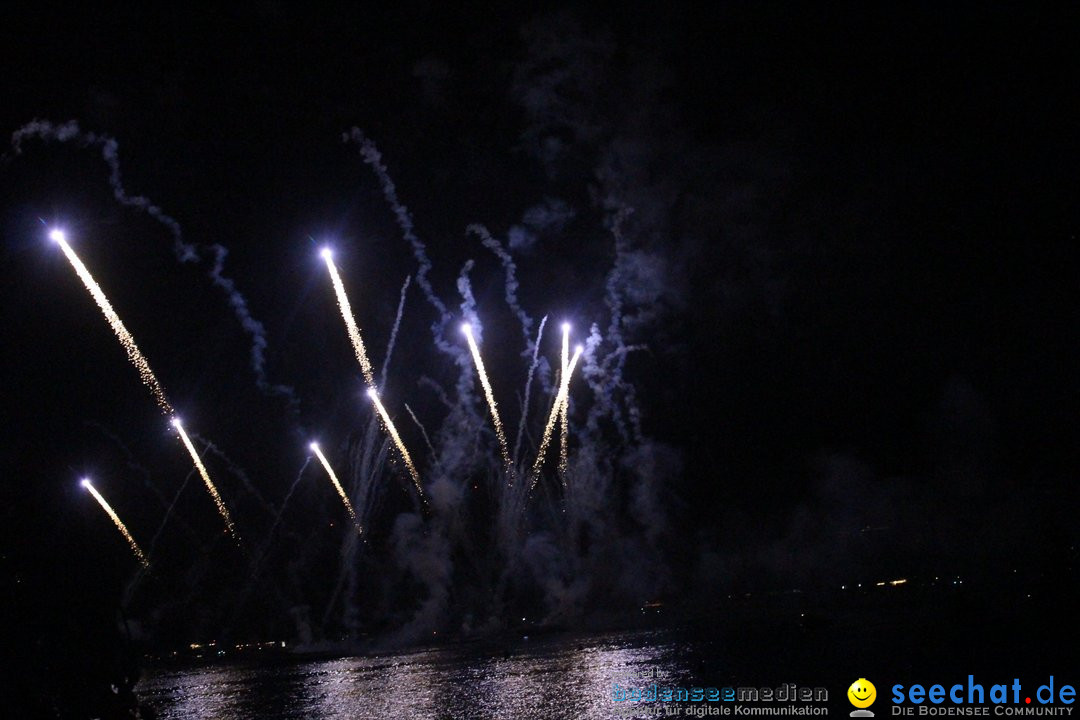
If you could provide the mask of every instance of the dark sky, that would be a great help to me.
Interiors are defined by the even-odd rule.
[[[35,563],[68,568],[76,548],[119,583],[127,561],[74,483],[84,471],[100,478],[139,537],[152,536],[164,511],[150,485],[173,492],[188,467],[89,299],[45,235],[39,218],[64,225],[154,366],[180,413],[239,464],[273,505],[279,505],[301,465],[309,437],[340,444],[350,432],[359,380],[316,252],[324,237],[333,241],[374,356],[382,357],[403,280],[417,270],[372,172],[341,134],[355,125],[376,142],[432,256],[435,288],[455,310],[454,277],[469,257],[497,389],[509,396],[523,383],[519,329],[504,309],[501,269],[464,227],[482,222],[500,239],[516,238],[523,301],[532,315],[607,325],[602,286],[614,253],[609,223],[614,202],[635,208],[626,232],[635,254],[631,339],[649,346],[628,362],[627,375],[638,387],[646,434],[676,448],[683,464],[662,495],[677,539],[676,565],[688,581],[747,563],[805,576],[830,556],[832,539],[882,525],[927,563],[995,562],[994,535],[1015,559],[1065,556],[1075,537],[1077,286],[1078,28],[1074,12],[1047,5],[907,4],[898,8],[721,4],[709,15],[677,2],[504,9],[417,2],[324,10],[267,2],[241,9],[44,7],[7,15],[0,31],[0,125],[11,133],[32,119],[78,120],[82,128],[117,138],[125,185],[178,220],[188,242],[229,247],[226,270],[266,329],[268,379],[295,388],[297,408],[256,388],[248,338],[202,264],[179,264],[164,227],[111,199],[106,167],[95,151],[32,141],[0,163],[4,349],[3,532],[9,575]],[[414,385],[422,373],[446,380],[453,372],[429,346],[430,309],[412,287],[392,385],[434,424],[439,405]],[[197,536],[216,520],[191,492],[181,514]],[[334,500],[309,491],[302,507],[326,513]],[[795,545],[809,552],[792,570],[785,559]]]

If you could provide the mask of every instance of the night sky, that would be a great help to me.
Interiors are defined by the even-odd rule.
[[[190,428],[224,452],[209,462],[240,524],[260,543],[317,437],[344,464],[347,444],[368,420],[361,381],[317,250],[332,244],[372,357],[381,366],[403,283],[418,268],[375,174],[344,134],[355,126],[376,144],[433,262],[430,281],[459,321],[456,277],[469,258],[488,370],[513,428],[527,368],[521,328],[505,306],[502,267],[465,227],[478,222],[509,248],[518,266],[521,302],[534,319],[550,316],[542,354],[557,357],[556,324],[569,319],[581,341],[592,323],[606,330],[605,279],[616,257],[612,221],[624,207],[626,343],[644,345],[625,360],[658,479],[649,497],[613,490],[611,511],[626,536],[646,536],[666,570],[655,595],[703,609],[718,592],[833,586],[887,576],[966,575],[998,593],[997,572],[1017,568],[1046,586],[1076,592],[1078,331],[1078,29],[1075,10],[1032,4],[877,7],[722,4],[707,14],[679,2],[498,8],[415,2],[321,10],[265,1],[248,7],[109,9],[38,5],[6,15],[0,31],[0,124],[9,134],[37,118],[116,138],[124,186],[179,222],[185,243],[228,248],[225,269],[266,334],[264,376],[252,366],[252,339],[209,276],[214,256],[181,264],[165,226],[114,199],[99,149],[28,139],[0,159],[4,394],[0,528],[4,601],[28,618],[25,643],[61,643],[40,629],[66,621],[95,633],[69,606],[76,596],[109,627],[135,562],[77,481],[90,474],[140,540],[148,545],[191,466],[91,301],[45,232],[58,224],[105,289]],[[248,561],[230,547],[197,477],[190,479],[158,546],[160,575],[134,606],[165,648],[230,630],[238,637],[291,637],[295,624],[280,608],[308,601],[321,613],[335,582],[346,518],[324,477],[309,466],[283,517],[254,600],[239,598]],[[404,401],[433,429],[446,413],[421,376],[452,386],[458,370],[431,343],[433,312],[412,283],[387,390],[408,444],[419,449],[423,439],[402,410]],[[395,515],[410,508],[401,473],[387,472],[373,533],[388,538]],[[162,596],[186,597],[155,617]]]

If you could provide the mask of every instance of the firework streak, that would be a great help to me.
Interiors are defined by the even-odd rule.
[[[491,414],[493,423],[497,436],[504,465],[509,477],[512,478],[513,470],[513,464],[510,458],[508,447],[502,423],[498,411],[491,385],[488,377],[477,345],[473,335],[471,325],[465,323],[462,328],[467,340],[469,348],[474,360]]]
[[[136,368],[144,385],[150,390],[162,412],[168,415],[172,415],[173,409],[168,401],[160,384],[131,334],[126,328],[103,291],[76,254],[66,241],[65,234],[59,230],[53,230],[48,237],[58,244],[78,276],[97,304],[126,352],[130,361]]]
[[[567,370],[562,376],[559,390],[544,430],[539,451],[532,469],[532,486],[536,481],[542,467],[547,448],[551,440],[552,432],[557,421],[563,404],[567,402],[568,395],[569,381],[583,351],[582,347],[578,346],[568,365]]]
[[[331,480],[355,526],[358,533],[362,534],[363,530],[358,517],[346,493],[334,471],[317,443],[312,442],[309,447],[314,453],[326,471]]]
[[[88,490],[95,499],[112,520],[117,528],[127,541],[136,557],[144,568],[149,568],[149,561],[124,524],[113,509],[100,493],[94,487],[89,479],[84,479],[80,482],[84,488]]]
[[[185,430],[179,418],[173,418],[172,423],[189,454],[195,466],[227,527],[228,532],[236,538],[236,533],[233,521],[216,487],[210,477],[195,448]]]

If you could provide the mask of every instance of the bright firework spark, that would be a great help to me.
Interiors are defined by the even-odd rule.
[[[576,346],[575,352],[568,365],[567,370],[562,376],[558,392],[542,436],[540,448],[532,469],[532,482],[534,485],[541,469],[546,451],[551,439],[552,433],[560,412],[562,404],[568,402],[568,395],[569,381],[583,351],[583,346]]]
[[[349,499],[336,474],[332,468],[316,442],[312,442],[309,446],[325,469],[335,488],[342,500],[353,522],[358,533],[363,534],[363,529],[356,513]]]
[[[235,526],[229,512],[190,439],[183,427],[181,420],[174,417],[171,422],[177,431],[206,487],[215,503],[219,512],[226,524],[227,531],[236,538]]]
[[[426,505],[427,501],[421,485],[419,475],[411,457],[396,428],[381,401],[375,388],[369,388],[368,393],[374,404],[391,438],[395,444],[411,476],[420,498]]]
[[[474,338],[470,324],[466,323],[462,325],[462,330],[465,335],[476,366],[491,414],[493,423],[499,443],[502,457],[508,474],[512,479],[513,464],[510,458],[508,447],[502,423],[500,418],[492,389],[477,345]]]
[[[78,276],[101,310],[126,352],[129,359],[138,371],[142,381],[150,390],[163,413],[172,415],[173,409],[168,401],[160,384],[131,334],[126,328],[104,293],[85,266],[67,242],[63,230],[55,229],[49,233],[49,238],[59,245]]]
[[[320,254],[325,261],[332,281],[340,311],[346,326],[348,335],[365,379],[369,387],[374,387],[373,369],[368,357],[359,329],[355,321],[351,307],[341,278],[332,257],[332,251],[328,248],[324,248]]]
[[[566,481],[565,477],[568,461],[568,395],[561,405],[559,413],[560,431],[560,456],[558,468],[559,475],[564,485]],[[561,375],[566,377],[569,363],[569,343],[570,323],[563,323],[562,327],[561,368]]]
[[[124,524],[110,505],[92,484],[89,479],[84,478],[81,482],[82,486],[89,491],[105,512],[107,513],[130,546],[133,552],[139,561],[145,568],[149,568],[149,561]]]

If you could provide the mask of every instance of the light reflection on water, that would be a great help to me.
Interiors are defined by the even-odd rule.
[[[137,688],[141,699],[155,709],[162,720],[196,718],[246,720],[401,718],[433,718],[460,720],[476,718],[587,719],[636,717],[611,699],[612,682],[623,677],[641,677],[654,670],[661,685],[688,682],[690,674],[680,661],[686,648],[655,632],[584,638],[578,637],[521,644],[509,657],[493,657],[470,648],[442,648],[398,655],[271,663],[243,663],[191,669],[159,669],[149,672]],[[645,717],[644,707],[636,716]]]

